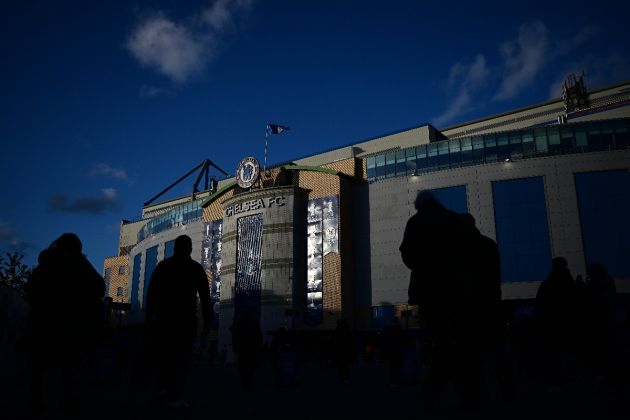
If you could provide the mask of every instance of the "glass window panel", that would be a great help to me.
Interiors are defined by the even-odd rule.
[[[522,136],[523,156],[528,157],[534,156],[536,152],[535,147],[534,136],[533,132],[529,131],[524,131],[526,132],[522,132]]]
[[[550,266],[551,256],[548,225],[543,181],[540,177],[501,181],[496,181],[492,183],[497,241],[502,259],[502,281],[507,282],[543,280],[547,276]]]
[[[462,164],[468,164],[472,163],[473,159],[472,150],[472,142],[471,138],[465,138],[461,139],[461,158]]]
[[[372,180],[374,179],[376,175],[375,166],[375,159],[374,157],[371,157],[367,158],[367,174],[368,180]]]
[[[557,153],[561,152],[561,143],[560,134],[559,130],[557,126],[548,127],[548,141],[549,153]]]
[[[404,150],[400,150],[396,152],[396,172],[397,176],[404,175],[407,173],[406,159],[405,152]]]
[[[501,133],[497,138],[497,159],[502,161],[510,157],[509,150],[509,139],[507,133]]]
[[[438,162],[438,166],[441,168],[447,168],[450,166],[449,153],[449,146],[448,142],[444,141],[437,144],[438,146],[438,156],[439,154]]]
[[[139,290],[140,278],[141,262],[141,258],[142,254],[140,253],[135,255],[133,260],[132,283],[130,300],[131,308],[132,313],[137,310],[139,306]]]
[[[435,144],[430,144],[427,148],[427,167],[428,169],[432,169],[437,168],[438,164],[437,156],[438,154],[437,145]]]
[[[148,291],[150,286],[151,277],[156,266],[158,262],[157,257],[158,251],[158,247],[157,245],[147,249],[145,253],[145,265],[143,285],[143,300],[142,309],[144,310],[146,306],[146,300],[148,295]]]
[[[165,242],[164,249],[164,259],[168,258],[174,255],[174,246],[175,240],[172,240]]]
[[[449,143],[449,151],[452,153],[461,151],[460,150],[460,141],[457,139],[453,140],[452,139]]]
[[[627,260],[630,253],[630,197],[630,172],[626,169],[622,170],[582,173],[576,173],[575,178],[584,251],[587,264],[599,263],[603,265],[612,277],[630,277],[630,265]]]
[[[484,142],[483,137],[479,136],[477,137],[473,137],[472,141],[473,149],[473,159],[475,163],[483,163],[484,161]]]
[[[534,133],[536,144],[536,150],[537,154],[548,154],[548,142],[546,130],[544,127],[542,128],[535,129]]]
[[[381,154],[382,155],[378,155],[375,157],[376,165],[376,179],[383,179],[385,176],[385,155]]]
[[[391,177],[395,176],[396,171],[395,170],[395,152],[391,152],[386,154],[386,177]]]
[[[427,164],[427,159],[426,157],[427,153],[426,146],[420,146],[416,148],[416,171],[419,172],[426,170]]]
[[[575,138],[575,145],[578,147],[586,147],[588,144],[586,132],[585,127],[582,125],[576,125],[575,128],[574,132]]]
[[[460,149],[461,151],[460,140],[456,139],[449,142],[449,146],[450,160],[451,166],[459,166],[461,163],[461,154]]]
[[[455,186],[430,190],[442,205],[448,209],[458,213],[463,213],[468,212],[466,189],[466,185],[462,185],[458,186]]]
[[[484,135],[485,151],[485,158],[486,162],[494,162],[497,160],[496,141],[494,135]]]
[[[618,121],[615,121],[615,147],[618,149],[624,149],[630,147],[630,135],[627,125],[626,127],[627,120],[622,120]]]
[[[605,121],[607,122],[602,122],[601,127],[601,138],[602,148],[606,150],[612,148],[614,144],[613,127],[611,122]]]
[[[568,152],[574,149],[573,126],[562,126],[560,132],[561,130],[561,150],[564,152]]]
[[[509,134],[510,149],[510,158],[514,159],[518,159],[522,158],[523,153],[522,152],[522,142],[520,132],[516,131],[518,132],[513,132]]]

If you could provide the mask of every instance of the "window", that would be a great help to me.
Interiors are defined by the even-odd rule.
[[[118,287],[117,290],[116,296],[119,297],[123,297],[124,295],[124,291],[123,287]]]
[[[558,153],[562,150],[559,130],[557,126],[548,127],[548,148],[550,153]]]
[[[483,137],[473,137],[472,141],[473,149],[473,159],[476,164],[484,163],[484,142]]]
[[[470,138],[465,138],[461,140],[461,160],[463,165],[471,164],[473,159],[472,152],[472,143]]]
[[[396,154],[393,152],[386,154],[386,173],[385,175],[387,178],[394,177],[396,173],[395,170],[395,158]]]
[[[374,180],[376,176],[375,163],[375,157],[371,157],[367,158],[367,176],[368,180]]]
[[[620,120],[614,122],[615,132],[615,147],[618,149],[624,149],[630,147],[630,136],[628,132],[628,128],[626,125],[626,121]]]
[[[406,159],[405,152],[404,150],[400,150],[396,152],[396,175],[399,176],[404,175],[407,173],[406,164]]]
[[[384,179],[385,175],[385,155],[377,155],[375,159],[376,167],[376,178],[377,180],[382,179]]]
[[[406,168],[407,174],[412,174],[415,172],[416,168],[416,149],[414,148],[409,148],[405,150],[406,162]]]
[[[427,148],[428,149],[427,166],[428,169],[437,169],[438,167],[438,145],[434,143],[433,144],[429,144]]]
[[[539,155],[544,155],[548,153],[548,147],[546,129],[544,128],[539,128],[534,131],[536,146],[536,153]]]
[[[498,160],[502,161],[509,158],[509,139],[507,133],[500,133],[497,138],[497,152]]]
[[[426,146],[420,146],[416,148],[416,171],[418,172],[422,172],[426,170],[427,166],[427,155]]]
[[[523,154],[522,149],[521,136],[520,132],[516,131],[518,132],[513,132],[509,134],[510,151],[509,154],[511,159],[518,159],[522,158]]]
[[[139,253],[134,256],[133,264],[132,281],[131,298],[130,302],[131,306],[131,311],[137,310],[139,303],[139,286],[140,280],[141,258],[141,254]]]
[[[124,275],[126,271],[126,266],[122,265],[120,266],[119,266],[118,270],[118,274],[120,275]]]
[[[497,162],[496,140],[493,134],[484,136],[485,154],[485,158],[486,162]]]
[[[106,268],[104,274],[104,278],[106,294],[107,296],[108,292],[110,283],[111,275],[111,268]]]
[[[466,189],[465,185],[449,187],[430,190],[441,204],[448,209],[460,213],[468,212]]]
[[[165,242],[164,247],[164,259],[171,257],[174,253],[174,248],[175,240],[173,240]]]
[[[528,158],[526,157],[531,157],[535,156],[536,150],[533,132],[528,131],[522,133],[522,149],[523,157]]]
[[[550,268],[551,254],[543,181],[540,177],[502,181],[496,181],[492,183],[497,241],[501,258],[501,273],[503,282],[544,280]]]
[[[456,140],[449,141],[450,163],[452,168],[453,167],[457,167],[461,165],[461,149],[460,142],[458,139],[454,139]]]
[[[152,274],[157,264],[158,245],[146,249],[145,258],[144,283],[143,296],[143,304],[142,306],[144,311],[146,303],[147,296]]]
[[[576,187],[586,264],[598,263],[602,264],[612,276],[619,277],[630,276],[630,264],[628,260],[630,252],[630,173],[627,168],[623,170],[581,173],[575,175]]]

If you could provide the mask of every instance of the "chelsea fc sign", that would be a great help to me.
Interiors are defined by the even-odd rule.
[[[237,182],[240,187],[245,189],[249,188],[258,180],[260,173],[260,169],[259,162],[253,157],[245,157],[239,164],[237,168],[236,175]]]

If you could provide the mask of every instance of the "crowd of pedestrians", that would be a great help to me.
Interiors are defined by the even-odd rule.
[[[408,295],[410,305],[418,305],[426,340],[420,341],[394,317],[386,323],[377,341],[363,342],[346,319],[341,318],[321,349],[321,363],[334,365],[340,385],[351,387],[353,366],[359,361],[372,362],[375,342],[380,358],[387,363],[387,385],[392,389],[419,382],[419,357],[427,367],[422,386],[424,409],[433,410],[447,387],[455,389],[459,406],[462,410],[485,410],[494,402],[489,384],[494,384],[502,401],[508,404],[517,397],[516,357],[508,345],[517,346],[516,324],[508,328],[502,307],[500,255],[496,242],[479,231],[472,216],[448,211],[430,192],[420,192],[415,202],[417,213],[407,222],[400,250],[403,262],[411,271]],[[95,353],[105,330],[103,299],[105,291],[104,281],[83,255],[81,242],[76,235],[65,233],[40,254],[38,264],[26,286],[26,300],[31,308],[24,337],[19,341],[19,351],[26,365],[28,411],[36,418],[53,409],[72,414],[77,408],[76,376],[81,364],[95,363]],[[173,256],[159,263],[153,273],[148,287],[145,322],[136,334],[118,325],[117,335],[110,336],[119,349],[113,374],[123,377],[129,371],[131,389],[154,387],[156,404],[177,409],[188,407],[184,397],[187,377],[194,341],[209,334],[211,324],[210,295],[206,275],[202,266],[191,259],[192,241],[187,235],[176,238]],[[531,325],[544,348],[541,371],[550,391],[570,381],[585,380],[596,393],[614,383],[618,334],[615,284],[602,265],[594,264],[588,267],[586,279],[573,277],[564,258],[553,258],[549,275],[541,284],[535,300],[535,316]],[[257,387],[256,372],[262,363],[270,363],[275,386],[295,388],[300,386],[299,366],[306,350],[296,332],[283,327],[273,332],[262,332],[258,319],[244,311],[232,321],[232,349],[236,357],[241,388],[245,393]],[[199,308],[202,322],[201,329],[197,322]]]

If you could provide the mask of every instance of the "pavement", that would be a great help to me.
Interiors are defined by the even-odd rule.
[[[598,393],[594,392],[592,384],[578,378],[561,386],[550,388],[529,372],[527,367],[518,368],[518,394],[509,404],[499,400],[496,386],[492,387],[493,399],[491,406],[485,410],[469,411],[458,409],[455,391],[448,386],[432,411],[425,411],[422,398],[422,380],[392,388],[387,382],[387,365],[382,361],[357,363],[351,368],[350,384],[340,383],[335,366],[310,361],[299,364],[298,385],[286,388],[274,385],[272,368],[268,364],[260,366],[256,373],[255,386],[250,390],[241,390],[236,364],[213,363],[200,356],[192,361],[185,398],[190,407],[173,409],[158,401],[151,385],[141,389],[131,386],[128,375],[117,376],[109,363],[97,363],[96,368],[84,369],[79,377],[79,404],[72,416],[55,410],[40,419],[132,419],[136,420],[205,419],[237,419],[268,418],[276,420],[315,419],[320,420],[343,419],[406,419],[411,418],[434,419],[450,418],[493,419],[580,418],[607,419],[627,418],[630,386],[627,380],[619,380]],[[28,418],[24,409],[24,386],[18,382],[2,390],[3,400],[0,418],[7,420]],[[419,366],[419,379],[426,375],[426,369]],[[101,353],[102,361],[108,358]]]

